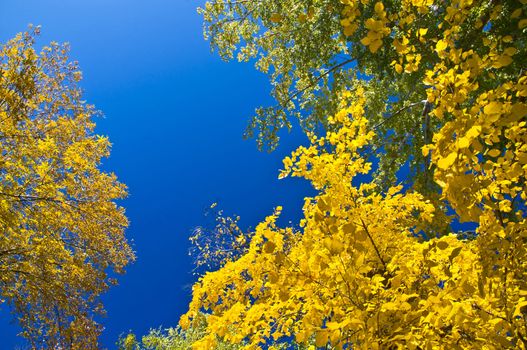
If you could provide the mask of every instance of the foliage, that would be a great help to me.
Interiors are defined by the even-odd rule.
[[[211,227],[203,226],[196,227],[189,239],[191,243],[191,248],[188,254],[193,257],[195,265],[195,271],[198,275],[202,274],[206,271],[211,271],[222,267],[226,262],[235,260],[246,252],[248,248],[248,243],[252,236],[253,232],[243,232],[238,225],[239,216],[228,216],[224,215],[223,210],[218,210],[217,203],[213,203],[205,214],[208,218],[213,217],[214,222]]]
[[[131,333],[121,337],[117,344],[119,350],[187,350],[191,349],[194,342],[204,337],[206,333],[207,317],[205,314],[199,314],[196,321],[193,326],[185,330],[180,327],[170,328],[163,330],[157,329],[151,330],[149,334],[143,337],[138,342],[136,335]],[[295,344],[293,340],[291,344],[272,346],[269,349],[280,350],[314,350],[314,345],[309,345]],[[219,340],[215,345],[214,350],[237,350],[242,348],[242,345],[230,344]]]
[[[365,114],[376,134],[368,152],[374,155],[383,154],[374,173],[376,181],[386,189],[397,180],[396,174],[402,165],[409,164],[411,171],[408,178],[398,178],[425,195],[438,191],[433,182],[428,160],[419,150],[423,145],[431,143],[432,134],[450,118],[450,113],[441,113],[442,109],[435,109],[440,115],[430,114],[431,103],[435,102],[431,95],[430,81],[424,81],[425,76],[440,72],[451,75],[436,92],[445,91],[470,69],[470,81],[477,80],[477,88],[472,84],[471,90],[474,94],[486,91],[518,77],[527,60],[525,26],[525,1],[512,0],[494,1],[472,0],[386,0],[378,2],[371,0],[311,0],[305,1],[289,0],[246,1],[242,0],[212,0],[201,9],[205,22],[205,36],[224,59],[255,60],[257,69],[270,75],[276,106],[259,108],[248,129],[249,134],[256,133],[259,147],[276,147],[278,140],[277,131],[284,126],[290,127],[290,117],[297,117],[306,131],[317,131],[319,125],[329,128],[326,116],[336,114],[338,103],[338,93],[354,86],[360,81],[367,91]],[[462,98],[465,87],[459,86],[459,93],[447,98]],[[467,96],[465,103],[471,103],[472,96]]]
[[[22,335],[28,339],[34,348],[97,348],[97,338],[103,328],[95,322],[94,316],[104,311],[97,297],[115,282],[107,274],[112,271],[120,273],[134,256],[122,232],[129,225],[122,209],[115,202],[126,195],[126,187],[118,182],[115,175],[100,170],[101,159],[109,155],[110,144],[107,138],[94,134],[95,125],[92,119],[98,114],[94,107],[85,103],[77,84],[82,76],[76,64],[68,62],[67,47],[53,43],[38,54],[34,48],[34,33],[22,33],[0,48],[0,222],[2,229],[0,240],[0,294],[13,308],[23,329]]]
[[[354,348],[527,348],[527,206],[527,88],[526,59],[527,1],[427,0],[376,1],[361,0],[323,1],[224,1],[209,2],[203,11],[209,36],[222,55],[229,57],[241,42],[240,58],[258,57],[257,67],[270,67],[279,108],[260,118],[259,124],[285,124],[282,113],[311,108],[315,115],[333,117],[316,119],[326,126],[322,137],[310,131],[316,123],[305,122],[311,142],[310,147],[300,147],[284,160],[284,169],[279,176],[306,177],[319,192],[316,197],[306,199],[300,231],[275,225],[280,208],[257,227],[246,254],[203,276],[194,287],[189,311],[179,322],[184,327],[192,325],[199,310],[208,310],[208,333],[193,345],[195,349],[212,349],[219,339],[236,344],[248,339],[247,349],[257,349],[271,340],[286,342],[293,335],[299,344],[314,336],[317,347]],[[453,233],[449,225],[452,218],[476,227],[475,234]],[[410,164],[409,174],[401,187],[397,172],[403,164]],[[359,184],[358,175],[369,173],[378,162],[372,181]],[[273,128],[270,134],[260,134],[275,143]],[[344,62],[356,65],[344,71]],[[448,208],[454,216],[444,215]]]
[[[228,263],[236,260],[248,251],[250,242],[255,232],[243,232],[238,225],[239,216],[226,216],[223,211],[217,207],[217,203],[213,203],[205,214],[214,218],[214,223],[212,228],[204,226],[197,227],[190,238],[191,246],[189,253],[195,260],[195,274],[201,276],[208,271],[216,270]],[[197,313],[192,326],[183,329],[179,326],[165,329],[152,329],[150,333],[138,340],[136,335],[132,333],[120,337],[117,344],[119,350],[186,350],[191,349],[193,343],[203,338],[207,333],[208,315],[203,313]],[[302,350],[312,350],[313,339],[305,345],[295,343],[292,338],[289,344],[276,344],[275,349]],[[230,344],[224,341],[219,340],[214,344],[214,349],[221,350],[230,350],[241,349],[244,344]]]
[[[181,328],[153,331],[139,343],[132,333],[119,342],[124,349],[233,348],[288,347],[293,340],[302,346],[314,341],[316,347],[349,348],[527,348],[526,226],[527,104],[525,1],[423,0],[378,1],[356,0],[298,2],[289,0],[256,1],[218,0],[205,5],[206,34],[224,58],[232,58],[237,47],[239,60],[256,59],[257,68],[270,74],[278,107],[259,109],[251,127],[258,132],[259,146],[276,147],[278,128],[290,125],[287,114],[298,116],[312,143],[285,158],[281,177],[294,176],[307,178],[319,192],[314,198],[307,198],[299,229],[276,226],[281,207],[247,235],[238,228],[236,219],[220,216],[212,230],[199,228],[192,235],[198,267],[218,270],[202,275],[193,290],[189,312],[180,319]],[[451,233],[449,209],[456,220],[474,224],[476,232]],[[405,163],[411,167],[406,179],[399,178],[397,172]],[[357,185],[360,176],[374,171],[373,181]],[[326,131],[318,132],[319,123]]]
[[[220,270],[206,274],[195,286],[189,313],[183,316],[180,323],[186,328],[201,309],[210,310],[208,334],[193,346],[197,349],[213,349],[218,338],[234,343],[249,339],[248,349],[256,348],[270,339],[286,341],[292,334],[300,344],[314,335],[319,348],[330,343],[333,347],[384,348],[398,347],[409,348],[468,348],[525,346],[527,291],[525,284],[526,220],[522,218],[501,227],[499,221],[484,217],[475,240],[465,240],[453,234],[424,241],[418,238],[419,233],[433,218],[435,207],[416,192],[402,192],[401,186],[392,187],[383,193],[374,183],[352,186],[355,176],[370,171],[371,165],[359,153],[373,137],[362,114],[364,110],[364,92],[359,88],[352,93],[354,101],[328,122],[341,126],[323,138],[311,137],[311,147],[301,147],[285,160],[285,174],[307,178],[320,193],[314,198],[306,200],[301,233],[293,234],[291,228],[278,228],[275,224],[280,208],[257,227],[248,252],[236,261],[229,262]]]
[[[207,320],[205,315],[199,314],[194,326],[186,330],[182,330],[179,326],[175,328],[169,328],[165,330],[156,329],[151,331],[148,335],[142,337],[141,341],[138,341],[136,335],[132,333],[120,338],[117,344],[119,350],[186,350],[191,349],[193,343],[201,338],[205,335]],[[240,349],[240,346],[220,342],[215,349],[220,350],[233,350]]]

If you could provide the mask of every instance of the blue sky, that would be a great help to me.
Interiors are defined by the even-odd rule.
[[[132,224],[127,233],[137,253],[137,260],[119,280],[120,285],[111,289],[103,298],[108,314],[102,321],[106,329],[101,339],[103,347],[113,348],[118,335],[129,330],[143,335],[150,327],[175,326],[190,299],[190,286],[193,281],[191,261],[188,255],[188,236],[192,228],[204,222],[203,214],[206,207],[217,200],[226,212],[240,214],[242,226],[254,226],[278,205],[284,205],[284,218],[292,220],[298,219],[304,196],[311,192],[307,183],[298,179],[276,180],[281,159],[306,139],[298,132],[284,135],[280,148],[272,154],[258,152],[254,140],[242,141],[242,133],[256,106],[272,104],[267,78],[255,70],[252,64],[226,63],[210,51],[208,43],[203,40],[201,19],[195,10],[203,1],[177,0],[75,0],[0,0],[0,42],[4,42],[19,32],[26,30],[29,23],[42,25],[42,34],[38,40],[39,47],[53,41],[71,43],[71,59],[79,61],[85,77],[81,83],[87,101],[103,111],[105,118],[97,120],[97,133],[108,135],[113,144],[112,156],[104,162],[104,168],[115,172],[129,188],[130,196],[122,203]],[[0,349],[11,349],[25,343],[15,336],[19,329],[13,324],[7,306],[2,305],[0,312]]]

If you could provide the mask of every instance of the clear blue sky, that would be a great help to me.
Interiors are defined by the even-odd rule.
[[[42,34],[37,42],[39,46],[54,41],[71,43],[73,60],[78,60],[84,74],[85,99],[104,112],[106,118],[97,120],[97,132],[109,136],[114,146],[111,157],[104,162],[104,168],[114,171],[129,188],[130,196],[122,203],[132,224],[127,233],[137,253],[137,260],[119,280],[120,285],[111,289],[103,298],[108,314],[102,321],[106,329],[102,337],[102,346],[112,349],[119,334],[130,330],[143,335],[150,327],[175,326],[190,299],[190,286],[193,282],[190,259],[187,254],[189,232],[204,221],[203,210],[215,200],[227,212],[241,215],[243,226],[253,226],[272,212],[273,206],[284,205],[284,217],[294,220],[300,215],[304,196],[310,193],[308,185],[299,179],[276,180],[282,157],[306,140],[298,133],[285,135],[278,150],[271,154],[258,152],[254,140],[244,141],[242,135],[248,118],[257,106],[271,104],[267,78],[255,70],[251,64],[226,63],[210,51],[208,43],[203,40],[201,19],[195,9],[202,1],[178,0],[74,0],[0,0],[0,43],[27,29],[29,23],[42,25]],[[0,349],[11,349],[24,344],[16,335],[18,331],[6,306],[2,304],[0,312]]]

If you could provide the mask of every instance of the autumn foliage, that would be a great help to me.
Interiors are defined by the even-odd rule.
[[[33,348],[74,349],[94,349],[98,347],[98,337],[102,328],[93,318],[104,311],[97,297],[115,282],[108,277],[111,272],[121,272],[134,256],[122,232],[129,225],[123,210],[115,201],[126,196],[125,186],[118,182],[115,175],[100,170],[101,159],[109,155],[110,144],[107,138],[95,134],[93,118],[98,114],[94,107],[84,102],[77,84],[82,76],[76,64],[68,61],[66,46],[53,43],[37,53],[34,47],[34,33],[22,33],[0,48],[0,223],[2,230],[0,237],[0,294],[3,302],[9,303]]]
[[[192,236],[199,277],[193,288],[188,312],[180,318],[180,328],[152,332],[140,342],[130,333],[118,343],[125,349],[265,349],[472,349],[527,348],[527,0],[211,0],[199,11],[204,17],[206,37],[223,58],[254,62],[257,69],[269,76],[276,105],[257,108],[246,135],[256,137],[258,148],[276,148],[281,128],[291,128],[296,119],[310,141],[285,158],[278,178],[296,177],[308,180],[317,193],[304,201],[302,220],[284,227],[277,224],[283,207],[278,207],[249,234],[238,228],[238,218],[219,217],[212,231],[197,229]],[[104,311],[98,299],[134,256],[123,234],[128,222],[117,201],[126,195],[126,189],[114,175],[99,168],[111,148],[107,138],[94,134],[96,110],[81,99],[79,67],[68,61],[67,47],[53,43],[37,54],[32,33],[22,33],[0,48],[0,258],[0,302],[9,302],[33,348],[97,348],[101,328],[94,318]]]
[[[283,92],[274,92],[279,106],[255,117],[263,138],[275,143],[274,126],[285,125],[286,114],[314,105],[310,112],[325,111],[329,113],[317,118],[325,131],[318,132],[317,123],[304,123],[311,143],[285,158],[280,177],[305,177],[319,193],[305,201],[302,219],[297,226],[281,228],[276,223],[281,207],[258,225],[245,253],[226,262],[219,270],[205,273],[195,285],[189,311],[179,323],[189,328],[203,309],[209,313],[206,335],[192,345],[196,349],[212,349],[219,340],[241,344],[249,350],[294,341],[320,347],[364,349],[509,348],[527,349],[527,126],[527,1],[427,0],[376,1],[354,0],[303,2],[284,0],[246,2],[225,0],[208,3],[203,10],[211,42],[227,58],[241,45],[239,58],[256,57],[258,68],[270,72],[271,79]],[[309,29],[315,42],[327,35],[325,47],[288,39],[304,36]],[[371,182],[357,181],[358,174],[371,174]],[[313,55],[319,50],[326,50],[327,56]],[[288,60],[306,65],[286,65]],[[310,65],[325,59],[317,68]]]

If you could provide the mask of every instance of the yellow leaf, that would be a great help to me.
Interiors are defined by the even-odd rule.
[[[326,345],[328,340],[328,336],[326,332],[324,331],[318,331],[315,337],[315,344],[317,347],[321,347]]]
[[[511,57],[507,55],[501,55],[496,61],[493,66],[497,68],[499,68],[510,65],[513,61],[512,57]]]
[[[462,249],[462,247],[458,247],[454,249],[453,249],[449,257],[450,262],[451,261],[460,254],[460,253]]]
[[[384,6],[382,2],[377,2],[374,7],[374,11],[377,13],[382,13],[384,10]]]
[[[187,315],[184,315],[180,318],[179,323],[180,327],[185,330],[189,328],[190,324],[190,322]]]
[[[470,145],[471,140],[470,139],[466,137],[463,137],[458,140],[458,147],[461,149],[468,148]]]
[[[367,233],[363,230],[361,229],[356,231],[355,236],[359,241],[364,241],[368,238]]]
[[[482,130],[481,126],[477,125],[472,127],[467,131],[466,136],[468,138],[473,139],[480,135],[480,134]]]
[[[449,246],[448,242],[444,241],[440,241],[437,243],[437,247],[442,250],[444,250],[449,247]]]
[[[520,17],[520,16],[522,12],[522,8],[519,8],[514,11],[513,12],[510,17],[513,19]]]
[[[369,46],[370,51],[373,53],[375,53],[382,45],[382,40],[376,40],[372,42],[371,42]]]
[[[342,230],[347,234],[353,234],[351,233],[355,232],[355,225],[351,223],[349,223],[342,226]]]
[[[516,121],[517,121],[526,116],[527,114],[527,105],[525,104],[517,103],[513,105],[510,112],[513,120]]]
[[[513,317],[520,316],[522,315],[522,313],[521,309],[526,306],[527,306],[527,301],[522,297],[516,306],[513,315]]]
[[[422,148],[422,153],[424,157],[426,157],[431,153],[429,152],[435,148],[434,145],[424,145]]]
[[[493,101],[486,105],[483,110],[485,114],[495,114],[500,113],[502,108],[502,104],[498,102]]]
[[[298,343],[302,343],[306,341],[308,336],[306,332],[297,332],[295,335],[295,339]]]
[[[437,163],[438,168],[445,170],[449,168],[454,163],[457,158],[457,152],[452,152],[446,157],[440,159]]]
[[[368,46],[370,43],[370,38],[368,36],[364,37],[362,40],[361,38],[361,43],[366,46]]]
[[[448,47],[448,43],[447,42],[443,40],[439,40],[436,44],[436,50],[437,52],[441,52],[443,51]]]
[[[340,323],[336,322],[327,322],[326,324],[326,328],[329,330],[335,330],[340,328]]]
[[[498,157],[501,153],[501,151],[497,149],[493,149],[489,151],[488,150],[487,154],[492,157]]]
[[[270,241],[269,241],[264,244],[264,252],[269,254],[273,252],[277,245]]]
[[[279,23],[282,19],[282,16],[280,14],[276,13],[272,14],[270,18],[271,22],[275,23]]]

